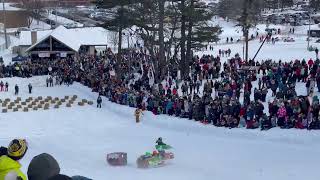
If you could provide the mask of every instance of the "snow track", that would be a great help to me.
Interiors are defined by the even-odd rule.
[[[18,137],[27,138],[29,145],[29,150],[26,156],[21,162],[23,166],[23,171],[27,172],[28,165],[33,156],[43,152],[51,153],[59,162],[63,173],[70,175],[78,174],[87,176],[97,180],[113,179],[122,180],[136,179],[143,180],[180,180],[208,180],[212,179],[227,180],[235,179],[258,180],[282,179],[299,180],[303,179],[316,180],[318,176],[317,172],[319,163],[320,132],[303,130],[281,130],[277,128],[264,132],[256,130],[218,128],[208,125],[204,125],[188,120],[163,115],[155,117],[151,112],[146,112],[140,124],[136,124],[134,118],[134,109],[128,107],[115,104],[103,99],[103,109],[98,109],[93,106],[75,106],[71,108],[52,109],[47,111],[7,113],[0,116],[0,145],[7,145],[11,139]],[[29,97],[26,85],[30,82],[36,84],[33,96],[45,96],[49,95],[61,97],[76,94],[80,98],[84,98],[95,101],[97,94],[77,83],[69,87],[64,86],[49,88],[45,88],[45,76],[28,79],[7,79],[12,86],[14,81],[21,86],[21,97]],[[173,146],[176,157],[165,167],[143,170],[136,168],[136,158],[147,151],[152,151],[156,140],[159,136],[163,137],[164,141]],[[128,153],[128,167],[112,167],[107,164],[105,158],[107,153],[123,151]],[[12,89],[7,93],[0,93],[1,98],[14,98]]]

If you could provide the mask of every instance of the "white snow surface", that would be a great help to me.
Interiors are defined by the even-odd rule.
[[[204,125],[185,119],[176,118],[163,115],[155,116],[149,112],[145,112],[141,124],[136,124],[134,118],[134,109],[109,102],[104,98],[102,109],[98,109],[93,106],[80,107],[75,105],[71,108],[52,109],[47,111],[15,112],[9,112],[0,116],[0,145],[6,145],[14,138],[26,138],[29,144],[29,149],[25,157],[21,162],[23,166],[22,170],[26,173],[29,162],[34,156],[44,152],[50,153],[58,160],[62,173],[72,176],[78,174],[86,176],[96,180],[114,179],[119,180],[127,180],[131,179],[138,180],[208,180],[212,179],[227,180],[239,179],[254,180],[268,180],[272,179],[293,180],[299,180],[303,179],[318,180],[318,167],[320,160],[319,153],[320,143],[320,132],[303,130],[281,130],[277,128],[262,132],[258,130],[236,129],[217,128],[210,125]],[[76,94],[80,98],[96,101],[97,94],[93,93],[87,88],[77,83],[69,87],[61,86],[50,88],[45,87],[45,77],[35,77],[28,79],[13,78],[1,80],[10,82],[9,92],[0,92],[1,99],[8,98],[14,99],[13,90],[14,84],[19,84],[21,93],[18,95],[24,99],[28,97],[27,86],[29,82],[34,86],[33,97],[44,96],[62,97]],[[155,141],[158,137],[162,137],[164,141],[174,147],[175,158],[164,167],[149,169],[137,169],[135,160],[138,156],[154,149]],[[108,165],[105,158],[107,153],[120,151],[128,152],[128,165],[124,167],[113,167]]]

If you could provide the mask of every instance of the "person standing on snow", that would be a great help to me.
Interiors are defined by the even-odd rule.
[[[142,109],[138,108],[135,110],[135,113],[136,123],[139,123],[140,121],[140,119],[143,114]]]
[[[46,86],[49,87],[49,78],[46,78]]]
[[[101,108],[102,100],[101,96],[99,95],[97,99],[97,108]]]
[[[26,141],[21,139],[14,139],[14,140],[10,142],[8,148],[2,147],[0,149],[1,149],[0,160],[0,178],[1,180],[10,179],[10,177],[16,176],[17,178],[15,179],[27,180],[27,178],[25,174],[20,170],[21,166],[21,165],[18,161],[23,158],[26,153],[28,148],[27,145]]]
[[[15,86],[15,95],[18,95],[19,91],[19,88],[17,84]]]
[[[5,84],[5,90],[7,93],[9,85],[7,81]]]
[[[318,48],[316,48],[315,51],[316,55],[316,59],[319,59],[319,54],[318,56],[319,52]]]
[[[4,91],[4,88],[3,90],[4,86],[4,84],[1,80],[0,85],[0,91]]]
[[[29,94],[33,93],[32,92],[32,86],[30,82],[28,85]]]

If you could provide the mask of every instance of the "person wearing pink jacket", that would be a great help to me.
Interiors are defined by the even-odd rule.
[[[286,115],[287,117],[287,113],[285,105],[282,103],[280,108],[279,108],[277,113],[278,121],[277,123],[279,127],[280,127],[284,126]]]

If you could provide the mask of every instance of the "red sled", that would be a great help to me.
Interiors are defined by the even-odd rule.
[[[107,155],[107,162],[112,166],[126,166],[127,164],[127,153],[121,152],[116,152],[108,154]]]

